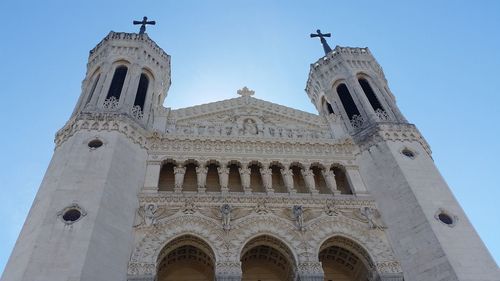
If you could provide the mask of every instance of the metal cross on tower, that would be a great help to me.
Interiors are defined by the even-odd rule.
[[[139,34],[144,34],[146,30],[146,26],[147,24],[151,25],[155,25],[157,23],[154,21],[148,21],[148,18],[145,16],[144,16],[142,21],[135,21],[134,19],[133,23],[134,25],[138,25],[141,24],[141,25],[140,29]]]
[[[319,37],[323,47],[326,56],[329,52],[333,51],[332,50],[328,44],[325,38],[323,37],[331,37],[331,33],[327,33],[323,34],[318,28],[317,33],[318,34],[310,34],[311,39],[312,38]]]

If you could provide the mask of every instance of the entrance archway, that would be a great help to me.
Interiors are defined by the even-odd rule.
[[[325,281],[364,281],[371,280],[372,274],[373,263],[367,252],[359,245],[355,242],[347,238],[338,236],[329,239],[320,247],[319,258],[323,268]]]
[[[214,281],[214,272],[215,256],[209,245],[199,238],[189,235],[185,235],[172,240],[162,250],[158,258],[157,275],[157,281]]]
[[[246,244],[241,253],[242,281],[284,281],[295,280],[295,272],[296,264],[292,253],[288,247],[281,241],[273,237],[266,235],[262,235],[251,240]]]

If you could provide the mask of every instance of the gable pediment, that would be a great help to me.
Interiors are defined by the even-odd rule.
[[[232,99],[201,105],[174,110],[171,111],[168,120],[168,130],[170,134],[183,135],[216,136],[227,137],[252,137],[275,138],[308,139],[330,139],[332,138],[328,125],[323,117],[277,104],[250,97],[240,97]]]

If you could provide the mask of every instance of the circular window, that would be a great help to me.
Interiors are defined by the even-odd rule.
[[[458,220],[458,217],[457,217],[449,212],[441,208],[435,213],[435,219],[444,224],[450,227],[454,227],[456,224]]]
[[[93,139],[95,140],[91,140],[88,144],[88,147],[92,149],[96,149],[102,146],[103,144],[103,142],[102,141],[98,139]]]
[[[79,210],[75,209],[70,209],[66,211],[65,211],[62,216],[63,220],[67,222],[74,222],[78,220],[81,216],[82,214]]]
[[[86,212],[79,205],[75,203],[74,203],[59,211],[57,215],[61,221],[67,225],[71,225],[76,222],[83,218],[82,217],[86,216]]]
[[[440,221],[448,225],[452,225],[453,223],[453,218],[448,215],[444,213],[440,213],[439,215],[438,213],[438,217]]]
[[[400,152],[407,157],[412,159],[415,158],[415,153],[409,149],[407,148],[404,149]]]

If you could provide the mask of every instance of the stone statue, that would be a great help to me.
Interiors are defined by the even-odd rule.
[[[304,230],[303,211],[303,207],[300,205],[294,205],[292,210],[296,223],[297,226],[300,231],[302,231]]]
[[[367,220],[368,225],[370,229],[378,229],[382,230],[386,227],[379,221],[380,216],[376,210],[372,208],[368,207],[364,207],[359,211],[361,211],[361,215]]]
[[[223,204],[220,209],[222,217],[222,222],[223,230],[228,231],[230,230],[231,212],[232,209],[230,205],[228,204]]]
[[[174,187],[174,191],[180,192],[182,189],[184,178],[186,168],[184,167],[174,167],[174,176],[175,182]]]
[[[335,207],[333,203],[329,203],[325,205],[325,213],[329,216],[335,216],[339,215],[339,210]]]
[[[197,177],[197,181],[198,189],[201,190],[205,190],[206,182],[206,178],[208,170],[208,168],[199,166],[201,167],[199,167],[196,168]]]
[[[301,169],[301,172],[304,178],[305,183],[307,187],[311,193],[318,193],[318,190],[316,189],[314,175],[313,171],[309,169]]]
[[[149,204],[139,207],[137,211],[139,221],[133,226],[136,227],[143,225],[143,224],[148,227],[150,226],[154,226],[157,224],[158,220],[165,216],[166,212],[165,208],[159,208],[155,205],[157,204],[149,203]]]
[[[250,119],[245,119],[243,125],[243,134],[246,135],[256,135],[258,132],[257,127],[254,120]]]
[[[220,186],[221,186],[221,190],[228,190],[228,182],[229,172],[229,168],[225,167],[218,167],[217,170],[218,170]]]
[[[262,179],[263,185],[266,191],[272,191],[272,170],[268,168],[261,168],[260,171]]]
[[[291,169],[285,168],[284,169],[280,169],[280,171],[282,175],[284,183],[287,189],[290,193],[294,193],[295,192],[294,185],[293,176],[293,172]]]
[[[243,168],[239,168],[239,170],[242,186],[245,191],[250,190],[250,177],[251,171],[249,168],[245,167]]]
[[[323,175],[327,186],[333,194],[336,194],[341,193],[338,190],[335,178],[335,175],[333,171],[331,170],[322,170]]]

